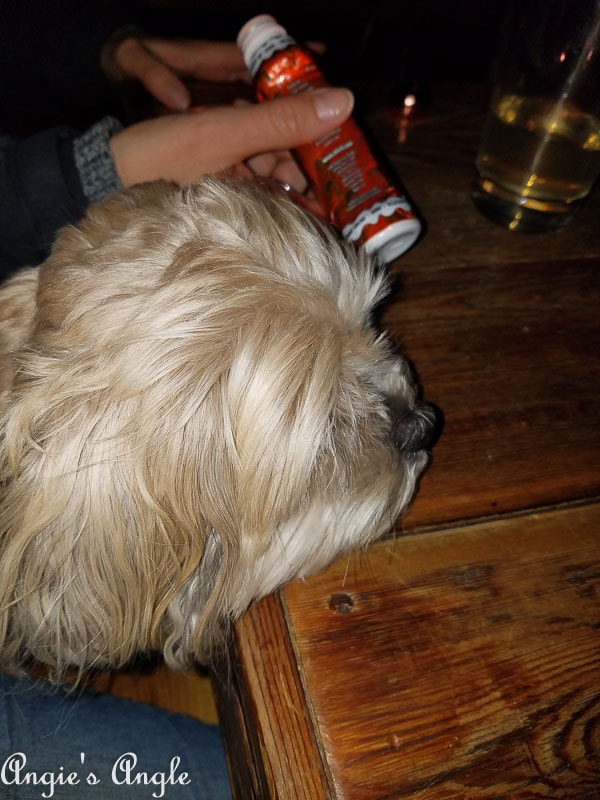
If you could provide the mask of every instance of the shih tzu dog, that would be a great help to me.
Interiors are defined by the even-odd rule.
[[[427,459],[427,444],[434,420],[431,408],[417,399],[409,367],[372,328],[371,312],[385,293],[385,278],[367,257],[342,244],[331,232],[281,194],[253,184],[209,179],[184,190],[160,183],[130,189],[93,209],[79,226],[62,230],[48,260],[38,269],[26,269],[0,288],[0,667],[11,670],[33,661],[45,663],[57,680],[66,669],[119,668],[141,653],[160,651],[175,669],[210,657],[226,622],[240,615],[250,604],[293,578],[315,572],[346,551],[363,546],[390,530],[409,502]]]

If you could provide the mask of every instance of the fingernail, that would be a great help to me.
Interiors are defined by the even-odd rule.
[[[351,112],[354,105],[354,97],[351,91],[344,88],[328,88],[316,90],[312,95],[315,110],[319,119],[323,121],[328,121],[337,118],[346,118]]]
[[[182,86],[173,86],[166,89],[163,96],[163,101],[167,106],[169,108],[175,111],[185,111],[189,108],[190,102],[189,92]]]

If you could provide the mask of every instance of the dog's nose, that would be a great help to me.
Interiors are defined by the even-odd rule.
[[[431,403],[417,400],[413,407],[405,407],[396,419],[396,442],[401,452],[408,454],[426,450],[431,450],[439,437],[443,423],[443,417],[439,408]]]

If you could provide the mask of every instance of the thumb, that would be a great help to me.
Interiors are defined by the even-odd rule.
[[[240,161],[260,153],[291,149],[315,140],[328,133],[346,121],[352,112],[355,99],[349,90],[341,88],[325,88],[260,104],[246,106],[235,110],[239,114],[238,123],[231,132],[238,140]]]
[[[353,95],[346,89],[328,88],[254,105],[213,107],[196,112],[163,116],[130,126],[111,137],[110,145],[118,175],[125,186],[138,182],[161,178],[183,185],[198,179],[201,175],[222,173],[257,155],[288,150],[316,140],[332,131],[347,119],[353,109]]]

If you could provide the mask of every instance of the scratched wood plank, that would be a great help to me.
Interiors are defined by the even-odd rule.
[[[288,633],[280,596],[276,594],[251,607],[235,630],[229,660],[217,667],[214,682],[221,725],[230,766],[234,800],[289,800],[299,798],[306,800],[326,800],[329,796],[329,772],[315,732]]]
[[[396,292],[382,313],[381,324],[415,365],[426,398],[440,405],[445,419],[444,432],[434,449],[432,465],[423,480],[419,496],[405,523],[405,528],[435,524],[594,497],[600,494],[600,319],[600,272],[595,258],[543,263],[499,264],[475,268],[402,271]]]
[[[291,583],[283,594],[284,608],[317,738],[317,752],[325,752],[331,774],[328,792],[320,796],[352,800],[482,798],[574,798],[588,800],[600,797],[600,506],[590,505],[402,538],[382,543],[306,581]],[[270,797],[313,797],[297,791],[297,773],[306,773],[296,764]],[[274,748],[262,756],[279,761],[287,748],[298,748],[295,726],[286,726]],[[267,667],[260,679],[271,695],[272,710],[277,708],[277,671]]]
[[[210,677],[193,670],[175,672],[161,662],[151,670],[137,671],[133,670],[101,675],[95,688],[98,691],[105,691],[117,697],[123,697],[145,703],[177,713],[183,713],[210,724],[216,724],[218,720],[216,706]]]

